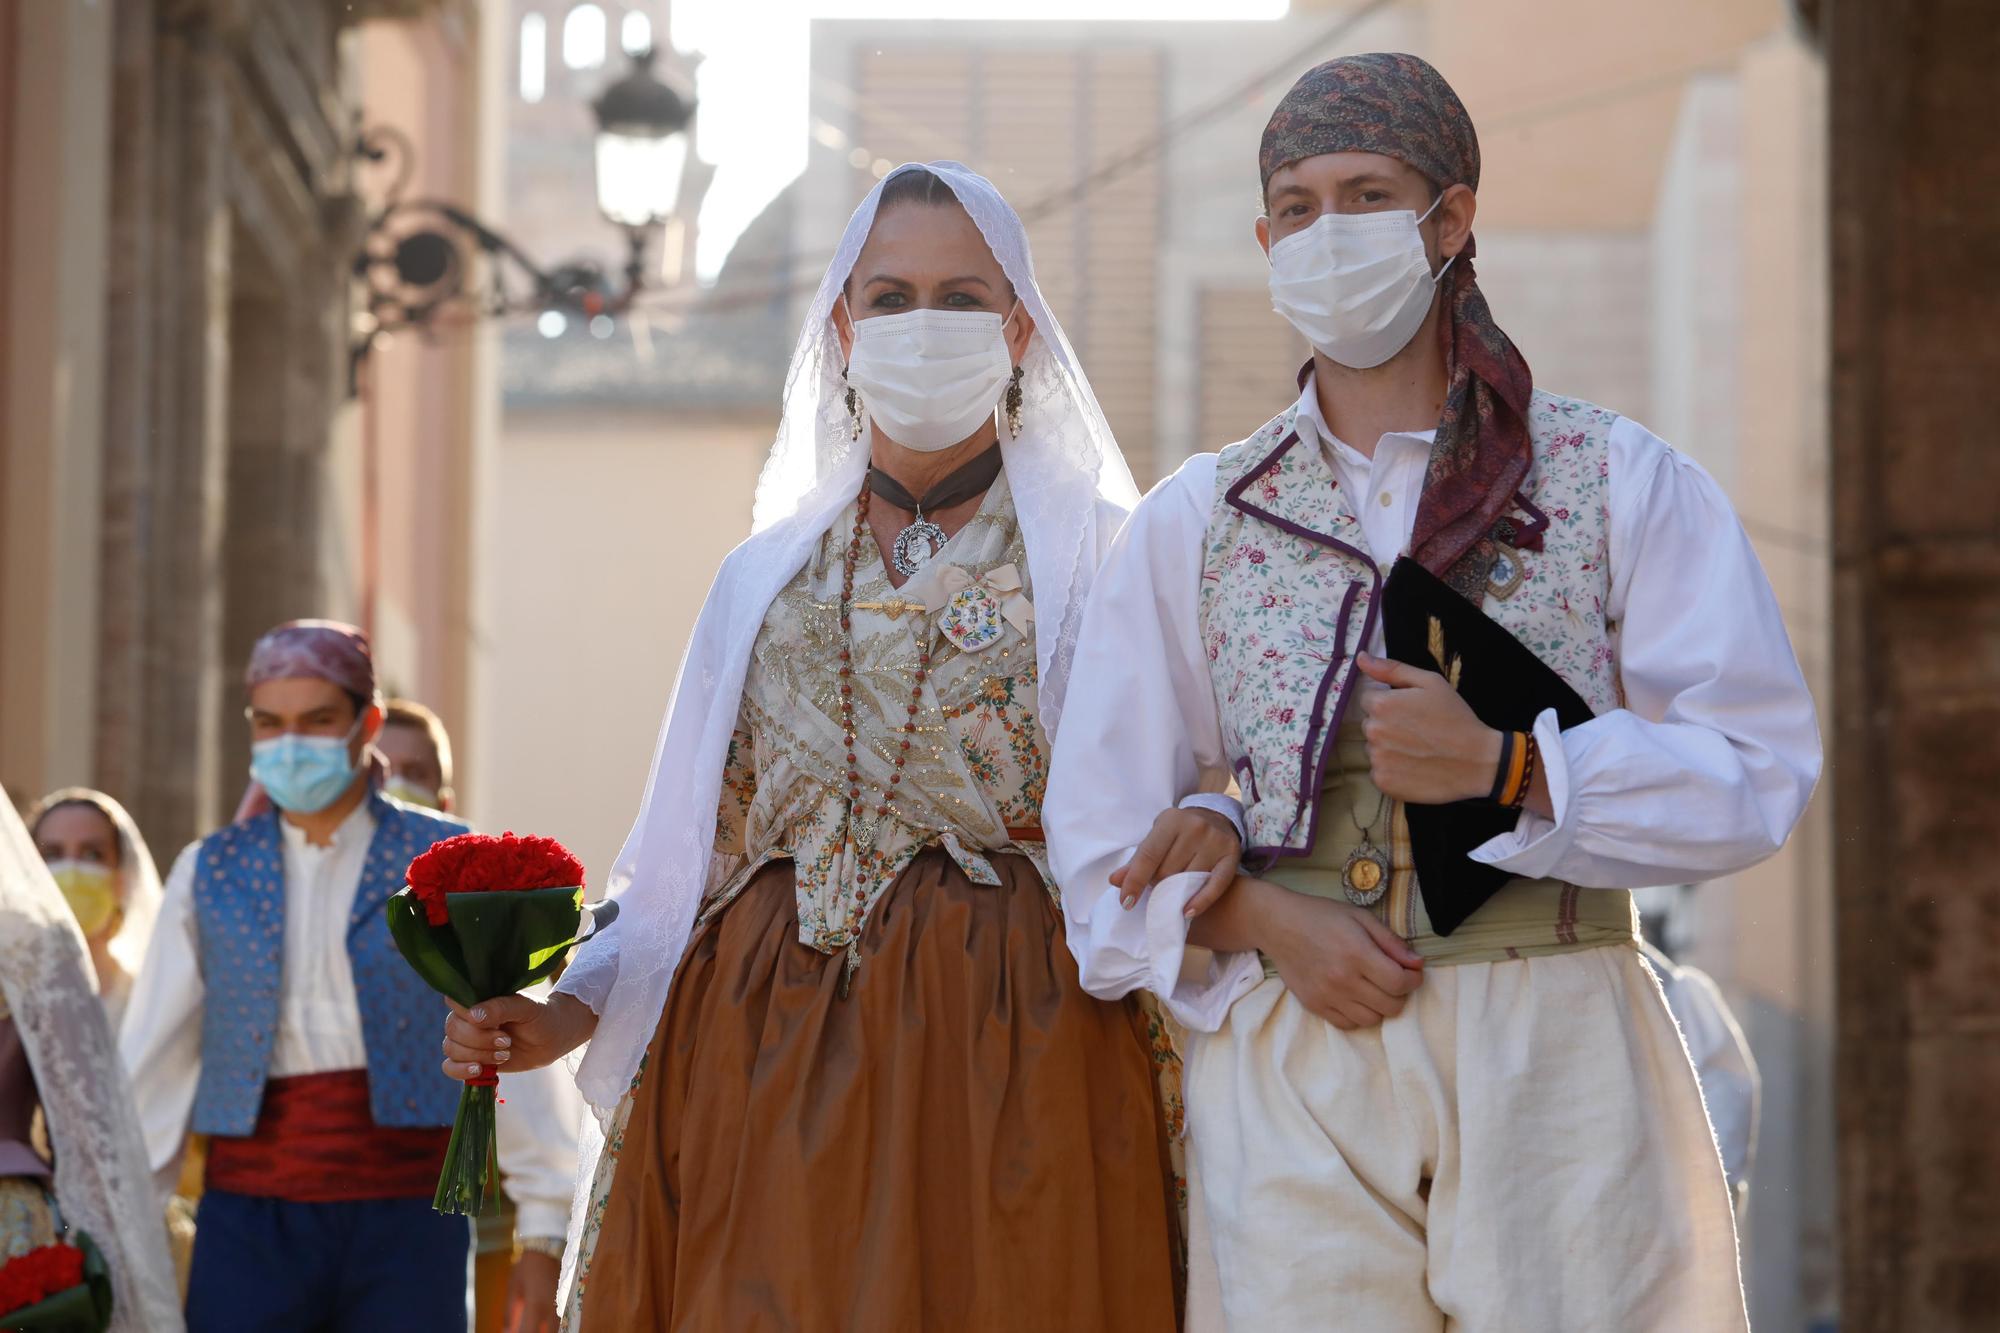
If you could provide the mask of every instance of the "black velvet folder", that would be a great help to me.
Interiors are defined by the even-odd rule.
[[[1386,650],[1391,659],[1456,678],[1458,691],[1482,722],[1499,730],[1530,731],[1542,711],[1553,708],[1564,730],[1592,719],[1592,710],[1566,682],[1503,627],[1407,555],[1395,563],[1382,596]],[[1448,936],[1511,878],[1509,872],[1471,860],[1468,853],[1518,824],[1519,813],[1482,799],[1440,805],[1405,805],[1414,865],[1426,909],[1436,932]]]

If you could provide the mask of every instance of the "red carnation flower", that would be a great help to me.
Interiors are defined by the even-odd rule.
[[[463,834],[437,843],[410,864],[407,881],[414,895],[422,902],[429,925],[443,926],[450,920],[445,900],[447,894],[465,892],[519,891],[538,889],[578,887],[585,883],[585,867],[556,839],[537,836],[518,836],[510,832],[501,835]]]
[[[0,1267],[0,1315],[6,1315],[33,1305],[79,1285],[84,1281],[85,1256],[81,1249],[67,1244],[58,1243],[40,1247],[13,1258]]]

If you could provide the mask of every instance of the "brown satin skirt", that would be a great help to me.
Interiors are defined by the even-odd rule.
[[[1105,1003],[1082,993],[1056,910],[1030,861],[1010,854],[993,858],[1002,887],[975,886],[942,850],[924,851],[878,904],[863,933],[860,966],[842,997],[843,960],[799,943],[792,864],[771,863],[688,945],[632,1105],[583,1294],[584,1333],[639,1330],[977,1333],[982,1330],[1165,1333],[1176,1327],[1171,1170],[1145,1023],[1135,1003]]]

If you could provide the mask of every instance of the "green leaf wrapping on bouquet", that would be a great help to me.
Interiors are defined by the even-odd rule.
[[[113,1295],[107,1265],[96,1245],[86,1233],[75,1231],[64,1240],[84,1253],[84,1279],[82,1284],[1,1317],[0,1329],[12,1333],[102,1333],[109,1325],[113,1309]]]
[[[465,1008],[495,996],[515,993],[547,977],[576,938],[582,917],[582,887],[528,890],[457,893],[446,895],[449,925],[430,926],[422,902],[407,888],[390,898],[386,907],[391,933],[402,955],[431,987]]]

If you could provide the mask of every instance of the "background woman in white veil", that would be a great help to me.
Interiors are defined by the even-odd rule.
[[[31,836],[82,929],[92,957],[99,994],[115,1036],[132,987],[150,944],[163,895],[161,879],[147,844],[128,811],[112,797],[90,788],[72,787],[49,793],[24,816]]]
[[[578,1082],[609,1123],[611,1143],[572,1224],[570,1317],[581,1328],[1171,1328],[1177,1224],[1162,1095],[1144,1012],[1087,999],[1065,944],[1039,829],[1048,755],[1091,574],[1136,493],[1094,398],[1034,280],[1021,222],[988,182],[953,162],[896,168],[860,204],[810,309],[787,380],[785,416],[757,495],[754,535],[724,562],[695,628],[639,816],[611,880],[622,917],[575,961],[548,1006],[510,996],[447,1023],[447,1073],[540,1065],[591,1039]]]
[[[79,927],[4,791],[0,789],[0,1257],[52,1239],[55,1221],[88,1234],[105,1256],[113,1291],[112,1333],[173,1333],[183,1327],[178,1291],[127,1081],[94,987],[91,968]],[[27,1140],[24,1114],[39,1105],[53,1161],[44,1163]]]

